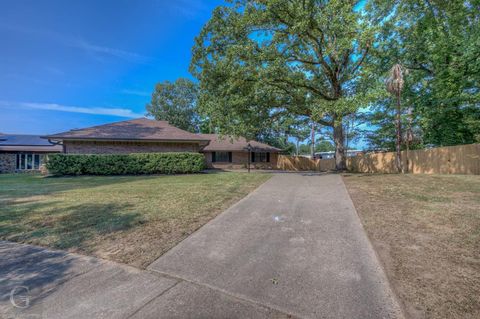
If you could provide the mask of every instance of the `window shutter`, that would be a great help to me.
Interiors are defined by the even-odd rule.
[[[266,154],[266,162],[270,162],[270,154],[268,151]]]
[[[216,162],[216,153],[214,152],[212,152],[212,163]]]
[[[232,152],[228,152],[229,162],[232,163]]]
[[[251,161],[252,163],[255,162],[255,152],[251,152]]]

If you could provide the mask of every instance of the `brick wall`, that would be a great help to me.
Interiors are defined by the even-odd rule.
[[[14,153],[0,153],[0,173],[10,173],[15,172],[16,168],[16,154]]]
[[[196,143],[172,143],[150,142],[139,142],[107,141],[64,141],[65,152],[72,154],[120,154],[137,153],[160,152],[199,152],[199,145]]]
[[[45,158],[49,153],[41,152],[29,152],[25,151],[25,152],[0,153],[0,173],[4,173],[25,172],[35,172],[42,171],[42,164],[44,166]],[[16,154],[38,154],[40,157],[40,169],[18,170],[16,168]]]
[[[219,163],[221,162],[212,163],[212,152],[206,152],[204,153],[206,160],[207,166],[211,168],[220,168],[236,169],[247,168],[248,162],[248,152],[232,152],[232,163]],[[261,163],[259,162],[255,163],[251,163],[251,168],[266,169],[271,169],[276,167],[278,158],[278,153],[270,153],[270,163]]]

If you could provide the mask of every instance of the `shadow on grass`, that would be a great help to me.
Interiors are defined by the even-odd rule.
[[[34,196],[49,195],[59,192],[105,186],[131,182],[155,178],[159,176],[89,176],[67,177],[44,177],[40,175],[20,174],[0,174],[0,205],[8,204],[11,201]]]
[[[133,210],[133,206],[129,204],[93,204],[89,203],[64,207],[57,206],[57,202],[34,203],[10,205],[8,210],[0,213],[0,239],[28,243],[33,243],[60,249],[78,248],[79,249],[88,250],[85,242],[99,236],[105,235],[134,227],[144,222],[143,216]]]
[[[32,243],[58,249],[79,249],[85,252],[95,248],[97,241],[110,234],[132,228],[144,222],[142,215],[134,211],[130,204],[83,204],[58,207],[58,202],[48,202],[34,203],[30,202],[10,205],[6,211],[3,206],[0,212],[0,239],[25,243]],[[17,287],[28,287],[32,305],[55,289],[60,284],[80,273],[90,270],[98,264],[98,259],[73,255],[60,251],[53,251],[45,250],[39,247],[17,244],[0,240],[0,318],[3,310],[12,311],[18,310],[10,304],[11,291]]]

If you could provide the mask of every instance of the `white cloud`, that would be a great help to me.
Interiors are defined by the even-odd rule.
[[[178,0],[176,1],[172,1],[168,3],[167,8],[171,10],[173,13],[178,14],[190,19],[195,18],[207,10],[207,6],[203,1],[195,0]],[[163,7],[166,4],[162,3]]]
[[[71,39],[66,42],[73,47],[81,49],[88,53],[94,54],[98,54],[102,55],[111,56],[124,60],[136,63],[148,63],[151,59],[150,57],[144,56],[137,53],[122,50],[109,47],[95,45],[84,40],[80,39]]]
[[[87,53],[97,56],[109,56],[118,58],[130,62],[144,64],[150,62],[152,58],[137,53],[100,45],[94,44],[83,39],[69,35],[59,33],[51,30],[38,28],[36,29],[25,27],[18,25],[8,25],[0,23],[0,28],[8,30],[36,36],[62,43],[64,45],[80,49]]]
[[[11,107],[16,107],[33,109],[46,110],[66,112],[77,113],[89,114],[102,115],[108,115],[129,118],[134,118],[143,117],[146,115],[139,113],[137,113],[127,108],[116,108],[94,107],[86,107],[72,106],[50,103],[17,102],[0,101],[0,105]]]
[[[133,95],[139,96],[143,96],[148,97],[146,96],[151,96],[151,92],[136,90],[125,89],[121,91],[122,94]]]

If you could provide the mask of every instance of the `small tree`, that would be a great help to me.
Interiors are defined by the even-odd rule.
[[[203,118],[202,120],[197,111],[198,88],[196,84],[190,80],[185,78],[178,78],[175,82],[165,81],[157,84],[153,93],[151,101],[146,107],[147,112],[157,120],[164,120],[177,127],[192,132],[199,132],[205,124]]]
[[[403,89],[404,84],[403,73],[403,67],[399,64],[395,64],[390,71],[390,77],[387,79],[386,84],[387,91],[396,97],[396,105],[397,109],[396,118],[396,155],[395,162],[398,172],[403,172],[403,167],[401,157],[401,145],[402,141],[401,122],[401,93]]]

